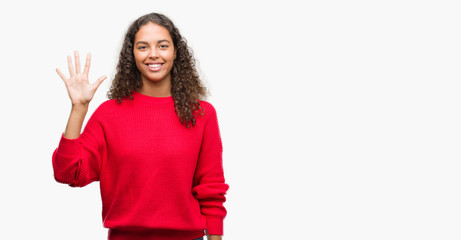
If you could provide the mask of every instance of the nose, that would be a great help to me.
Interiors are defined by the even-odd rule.
[[[157,48],[152,48],[152,50],[150,50],[149,55],[149,57],[153,58],[157,58],[158,56]]]

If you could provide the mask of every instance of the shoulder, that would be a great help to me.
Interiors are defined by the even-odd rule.
[[[110,109],[116,106],[117,103],[116,103],[115,99],[109,99],[111,100],[106,100],[103,102],[97,107],[95,111],[105,111]]]
[[[108,99],[101,103],[99,107],[104,108],[112,108],[117,106],[121,103],[117,103],[116,99]]]
[[[203,109],[204,111],[204,115],[206,116],[208,116],[206,115],[215,117],[217,115],[216,110],[216,108],[210,102],[203,100],[199,100],[200,105]]]
[[[117,103],[115,99],[108,99],[110,100],[106,100],[99,105],[95,110],[92,115],[97,118],[102,118],[108,115],[110,115],[114,113],[114,109],[120,104],[118,103]]]

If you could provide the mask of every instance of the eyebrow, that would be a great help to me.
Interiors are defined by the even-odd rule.
[[[139,41],[134,45],[141,44],[148,44],[148,42],[143,41]],[[157,43],[166,42],[170,43],[171,42],[165,39],[161,40],[158,40]]]

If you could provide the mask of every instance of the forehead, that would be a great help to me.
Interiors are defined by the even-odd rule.
[[[135,42],[138,41],[154,41],[166,39],[167,40],[172,41],[171,37],[168,31],[165,27],[159,25],[151,22],[148,23],[140,27],[138,31],[135,36]]]

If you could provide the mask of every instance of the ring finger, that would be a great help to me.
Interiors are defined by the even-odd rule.
[[[74,72],[72,64],[72,61],[71,56],[67,56],[68,68],[70,75],[70,77],[73,77],[75,75]]]

